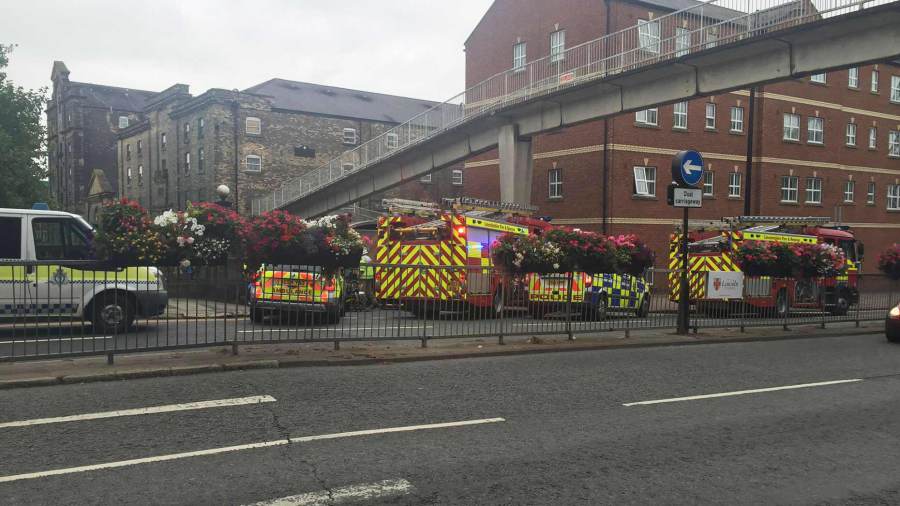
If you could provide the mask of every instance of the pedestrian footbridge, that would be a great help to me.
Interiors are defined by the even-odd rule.
[[[866,63],[900,58],[900,0],[711,0],[602,37],[496,75],[288,183],[271,194],[253,202],[253,213],[282,208],[309,217],[321,215],[499,146],[502,200],[523,203],[530,203],[532,164],[530,135],[635,110]]]

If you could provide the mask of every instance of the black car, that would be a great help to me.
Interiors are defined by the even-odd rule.
[[[885,331],[888,341],[893,342],[900,342],[900,304],[891,309],[885,321]]]

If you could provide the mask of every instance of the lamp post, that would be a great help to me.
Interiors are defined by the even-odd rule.
[[[219,205],[226,208],[231,208],[232,204],[229,198],[231,191],[229,187],[224,184],[220,184],[216,189],[216,193],[219,199],[217,203]]]

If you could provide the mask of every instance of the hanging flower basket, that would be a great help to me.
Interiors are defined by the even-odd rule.
[[[95,236],[93,242],[95,259],[104,266],[115,268],[156,265],[164,255],[164,245],[162,239],[153,227],[145,209],[136,202],[124,199],[103,205],[101,210]]]
[[[796,244],[790,246],[795,258],[795,272],[797,277],[806,279],[820,277],[831,277],[841,275],[846,269],[846,257],[842,249],[834,245],[823,243],[817,244]]]
[[[619,267],[618,271],[635,276],[641,276],[646,270],[654,265],[655,259],[655,254],[639,237],[634,234],[612,236],[609,238],[616,248],[616,254]]]
[[[533,235],[525,236],[507,233],[502,235],[491,245],[491,253],[494,266],[506,273],[511,274],[566,272],[562,251],[556,244]]]
[[[879,258],[878,265],[879,270],[893,280],[900,280],[900,244],[894,244],[882,253]]]

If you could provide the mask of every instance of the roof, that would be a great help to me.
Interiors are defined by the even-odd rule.
[[[397,96],[275,78],[249,88],[245,92],[265,96],[271,99],[273,108],[331,116],[361,119],[391,123],[401,123],[437,105],[437,102]]]
[[[143,111],[147,101],[158,94],[157,92],[95,84],[91,83],[70,82],[70,93],[80,95],[86,99],[86,105],[95,107],[108,108],[118,110],[138,112]]]
[[[110,183],[105,172],[101,169],[93,169],[91,176],[90,183],[88,187],[88,196],[102,195],[107,194],[115,194],[115,189]]]

